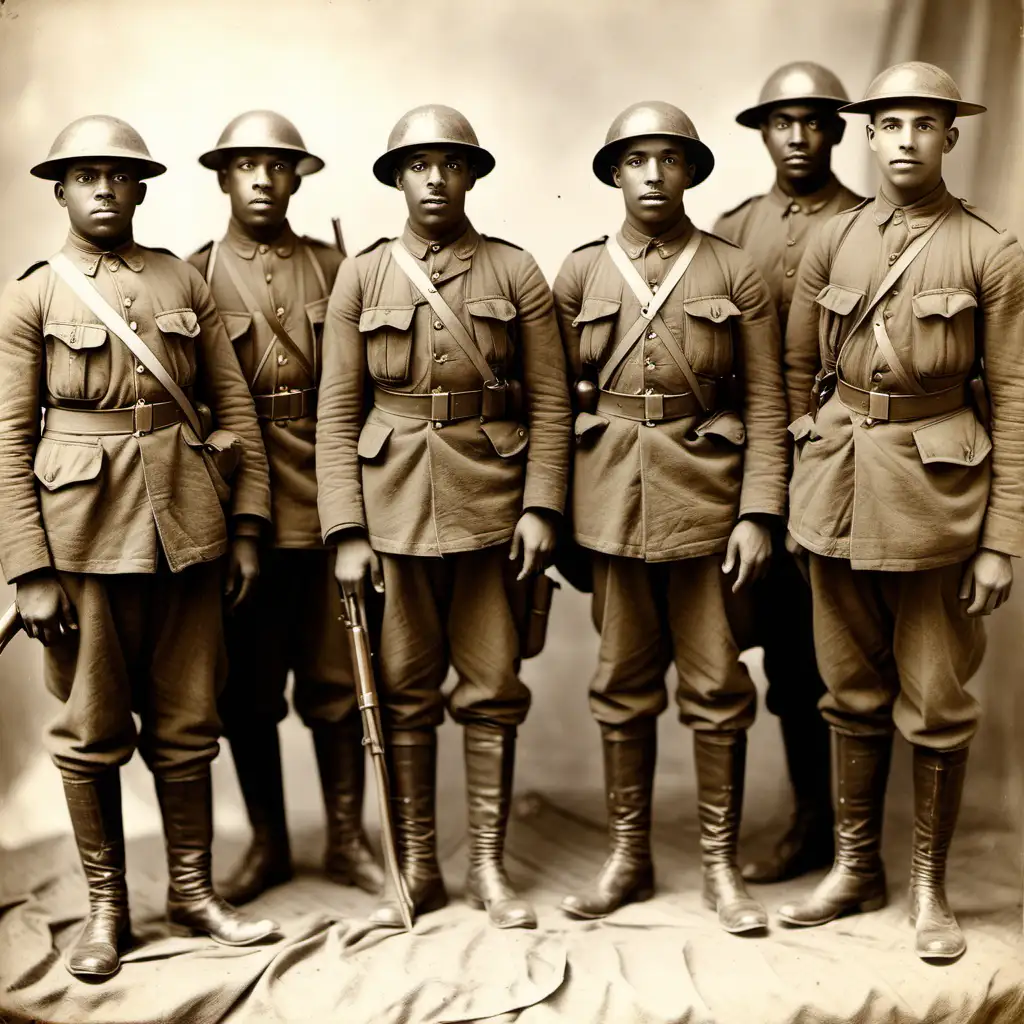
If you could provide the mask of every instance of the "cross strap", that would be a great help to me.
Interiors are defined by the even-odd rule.
[[[394,261],[410,282],[424,297],[433,311],[480,374],[486,386],[495,387],[499,383],[493,370],[484,357],[475,341],[463,323],[442,297],[422,269],[397,238],[390,244],[390,251]]]
[[[202,441],[204,434],[198,413],[184,392],[153,352],[109,304],[84,274],[61,252],[47,260],[54,271],[106,327],[121,340],[132,353],[156,378],[181,409],[197,437]]]

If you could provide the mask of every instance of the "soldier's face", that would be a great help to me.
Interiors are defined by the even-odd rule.
[[[958,129],[951,124],[952,117],[949,107],[940,103],[929,103],[922,101],[908,101],[900,105],[876,109],[867,128],[869,144],[877,159],[881,172],[887,181],[901,190],[918,190],[929,185],[937,185],[941,177],[943,155],[952,149],[958,138]]]
[[[220,187],[230,197],[232,217],[245,228],[263,230],[279,227],[286,220],[290,198],[298,190],[301,180],[296,171],[296,160],[280,151],[234,151],[218,175]]]
[[[653,136],[629,140],[612,171],[614,184],[622,190],[628,218],[639,226],[655,228],[672,222],[682,213],[684,192],[692,180],[695,167],[688,165],[683,145],[670,139]]]
[[[85,238],[100,241],[116,240],[130,234],[135,209],[144,200],[147,185],[138,178],[139,169],[133,161],[84,160],[67,165],[63,180],[55,185],[55,195],[60,205],[67,209],[71,226],[76,233]]]
[[[841,140],[846,123],[831,110],[809,104],[797,104],[777,107],[771,111],[761,128],[763,140],[780,176],[787,180],[794,181],[824,177],[829,174],[832,148]]]
[[[475,172],[464,151],[458,149],[436,148],[425,148],[410,153],[404,158],[396,171],[396,187],[405,194],[411,226],[418,233],[427,237],[441,237],[458,226],[464,220],[466,195],[475,183]]]

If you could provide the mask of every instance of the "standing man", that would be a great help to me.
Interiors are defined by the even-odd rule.
[[[966,944],[945,896],[945,865],[962,793],[968,748],[981,710],[966,686],[983,657],[984,635],[981,618],[1007,599],[1012,581],[1011,557],[1024,553],[1024,380],[1024,253],[1014,236],[945,190],[942,159],[957,143],[956,117],[980,113],[986,108],[962,100],[953,79],[934,65],[914,62],[888,68],[871,83],[864,100],[842,109],[871,115],[866,134],[884,180],[874,199],[834,219],[812,240],[799,275],[786,342],[787,387],[797,454],[791,488],[790,534],[809,555],[818,661],[829,692],[821,705],[835,737],[838,779],[836,858],[832,870],[808,898],[782,906],[778,916],[792,925],[818,925],[844,914],[879,908],[888,898],[880,853],[884,798],[895,726],[913,746],[915,815],[910,908],[918,954],[924,959],[955,959]]]
[[[230,547],[217,487],[224,488],[174,391],[208,400],[221,430],[235,432],[243,454],[229,509],[234,526],[227,583],[237,605],[245,598],[259,571],[256,538],[270,511],[267,467],[252,402],[209,291],[196,271],[164,250],[141,247],[132,238],[133,213],[146,196],[145,179],[165,172],[130,125],[113,117],[89,116],[67,126],[32,174],[55,181],[54,196],[69,215],[70,233],[59,255],[29,268],[0,298],[0,508],[0,555],[6,579],[17,586],[17,604],[27,632],[45,645],[44,672],[47,686],[64,704],[48,733],[48,746],[60,773],[89,890],[90,911],[83,932],[67,954],[66,965],[75,976],[101,978],[114,973],[130,936],[119,770],[138,749],[155,778],[166,838],[169,876],[168,917],[174,922],[234,946],[260,940],[274,932],[274,922],[249,920],[218,897],[211,885],[212,803],[209,764],[219,748],[216,691],[222,664],[221,557]],[[119,337],[116,328],[136,340],[141,356]],[[131,712],[142,718],[138,734]]]
[[[809,61],[780,66],[766,81],[756,105],[741,112],[735,120],[743,126],[759,130],[777,172],[771,192],[749,198],[717,220],[715,232],[743,247],[768,282],[783,333],[785,329],[799,262],[811,237],[830,217],[863,201],[838,181],[831,169],[832,150],[841,141],[846,125],[836,110],[849,100],[840,80],[829,70]],[[795,804],[792,822],[767,860],[746,865],[742,872],[747,881],[766,883],[786,880],[831,864],[834,851],[830,775],[829,730],[816,706],[826,690],[815,661],[810,591],[793,558],[785,551],[785,529],[781,523],[772,545],[773,556],[766,576],[752,588],[754,643],[763,647],[765,672],[769,682],[766,705],[779,718]]]
[[[564,900],[563,908],[574,917],[597,918],[653,893],[650,834],[657,717],[667,706],[664,675],[674,659],[679,677],[677,700],[681,720],[693,729],[706,902],[730,933],[763,929],[768,921],[762,907],[747,894],[735,861],[745,772],[746,732],[755,715],[756,693],[739,655],[730,615],[731,594],[761,575],[771,555],[770,524],[785,512],[785,415],[778,322],[765,281],[737,246],[696,230],[684,210],[684,192],[710,175],[715,159],[684,112],[665,102],[635,104],[616,117],[592,166],[598,179],[622,190],[626,220],[615,238],[586,243],[568,257],[554,285],[556,308],[578,391],[573,511],[576,541],[594,554],[593,618],[601,634],[599,665],[590,687],[591,708],[602,729],[612,853],[591,888]]]
[[[531,694],[518,677],[519,637],[508,594],[521,558],[518,580],[543,570],[551,556],[565,497],[571,419],[564,364],[550,291],[532,257],[510,242],[478,234],[465,215],[466,194],[495,164],[466,119],[452,108],[431,104],[406,113],[391,132],[387,152],[373,164],[376,179],[404,193],[409,219],[400,239],[381,239],[342,266],[328,308],[317,456],[320,516],[324,539],[336,544],[338,582],[359,587],[367,574],[385,595],[379,659],[399,856],[416,912],[435,910],[448,901],[435,854],[436,729],[445,715],[441,687],[451,663],[460,677],[447,702],[452,715],[464,728],[471,848],[466,894],[499,927],[534,927],[536,914],[513,890],[502,862],[512,789],[516,730],[527,714]],[[386,902],[371,917],[378,925],[401,927],[398,908]]]
[[[334,881],[378,893],[383,875],[367,844],[362,825],[365,760],[351,664],[331,555],[320,540],[314,450],[318,385],[322,369],[321,337],[328,298],[343,257],[334,247],[294,234],[287,220],[289,204],[305,176],[323,169],[323,161],[309,152],[293,123],[271,111],[251,111],[238,116],[223,130],[216,147],[200,157],[201,165],[216,171],[221,190],[230,197],[231,215],[224,240],[208,244],[190,258],[209,284],[251,390],[270,464],[273,533],[262,560],[262,579],[251,603],[227,623],[229,675],[220,710],[253,832],[253,841],[225,893],[240,904],[292,877],[277,723],[287,715],[285,689],[289,670],[295,672],[295,708],[312,732],[327,818],[326,874]]]

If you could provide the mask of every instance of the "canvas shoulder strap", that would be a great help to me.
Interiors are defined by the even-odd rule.
[[[199,416],[191,402],[157,357],[101,295],[94,286],[63,253],[59,253],[48,260],[53,270],[108,329],[119,338],[138,360],[152,373],[181,409],[198,438],[203,439],[203,432]]]
[[[480,374],[487,385],[493,385],[496,381],[495,373],[487,362],[475,341],[463,323],[445,301],[409,252],[396,239],[391,244],[391,254],[394,261],[410,282],[423,296],[433,311]]]

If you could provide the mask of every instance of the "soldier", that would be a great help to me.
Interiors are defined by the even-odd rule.
[[[277,723],[286,716],[285,685],[290,668],[295,674],[294,700],[299,714],[312,731],[327,817],[326,875],[335,881],[378,893],[383,875],[369,848],[361,825],[365,762],[351,666],[332,561],[321,540],[317,507],[314,451],[317,389],[322,367],[321,338],[328,297],[343,256],[334,247],[294,234],[287,220],[289,202],[305,176],[323,169],[323,160],[308,152],[294,124],[270,111],[249,111],[234,119],[199,163],[216,171],[221,190],[231,198],[231,216],[224,240],[206,245],[190,259],[208,281],[252,392],[270,464],[274,534],[262,560],[261,583],[252,601],[227,623],[229,679],[219,705],[254,838],[224,895],[241,904],[292,877]]]
[[[442,686],[451,662],[459,676],[447,706],[464,729],[471,848],[466,894],[499,927],[534,927],[536,914],[513,890],[503,866],[503,847],[511,797],[516,732],[529,707],[530,693],[517,676],[520,644],[510,602],[514,560],[523,558],[518,580],[543,570],[552,550],[566,490],[570,417],[563,358],[549,290],[533,259],[516,245],[478,233],[464,214],[466,193],[495,166],[465,117],[451,108],[431,104],[406,113],[391,132],[387,152],[373,164],[376,179],[404,193],[409,219],[400,239],[381,239],[341,266],[328,311],[317,454],[320,516],[324,539],[337,545],[336,578],[346,586],[359,585],[368,572],[385,597],[378,659],[387,719],[394,815],[402,866],[417,913],[437,909],[448,901],[435,854],[436,729],[444,717]],[[401,927],[397,906],[386,902],[371,917],[378,925]]]
[[[777,171],[771,192],[749,198],[717,220],[714,232],[742,246],[768,282],[784,332],[798,266],[811,235],[830,217],[863,201],[838,181],[831,169],[832,150],[843,138],[846,123],[835,111],[849,99],[840,81],[830,70],[809,61],[780,66],[766,81],[756,105],[741,112],[735,120],[743,126],[759,130]],[[764,649],[764,667],[769,683],[766,706],[779,717],[795,804],[792,822],[768,859],[743,866],[745,880],[762,883],[783,881],[831,864],[833,856],[829,731],[816,706],[826,691],[815,662],[810,591],[794,560],[785,550],[785,527],[780,523],[768,572],[751,591],[755,643]]]
[[[735,859],[744,781],[746,730],[755,716],[756,693],[739,655],[729,614],[732,595],[759,575],[770,559],[770,524],[785,509],[785,416],[778,323],[765,281],[737,246],[696,230],[684,210],[684,192],[709,176],[715,160],[685,113],[666,102],[642,102],[617,116],[592,164],[597,178],[622,190],[626,219],[616,238],[586,243],[567,257],[554,286],[556,308],[577,386],[576,448],[572,505],[576,541],[594,554],[593,618],[601,634],[599,666],[590,686],[591,710],[601,726],[612,851],[593,887],[566,899],[561,906],[574,917],[597,918],[653,893],[650,831],[657,717],[667,706],[664,675],[674,658],[679,676],[677,699],[681,721],[693,728],[704,873],[704,899],[730,933],[765,928],[765,910],[746,893]]]
[[[874,79],[864,99],[842,110],[871,114],[866,134],[884,180],[875,198],[835,218],[811,241],[798,278],[786,341],[787,387],[797,452],[791,491],[790,534],[809,555],[818,663],[829,691],[821,705],[836,742],[837,790],[836,864],[808,899],[783,905],[778,916],[791,925],[818,925],[843,914],[879,908],[888,898],[880,851],[884,796],[895,726],[913,746],[915,815],[910,910],[920,957],[943,960],[960,956],[966,944],[944,894],[945,865],[962,792],[968,748],[979,717],[979,703],[965,688],[984,654],[981,619],[1006,599],[1012,582],[1011,557],[1024,553],[1024,407],[1020,363],[1024,334],[1024,253],[1015,238],[985,214],[948,194],[942,178],[943,157],[958,141],[953,119],[986,109],[962,100],[953,79],[934,65],[915,62],[893,66]]]
[[[99,979],[114,973],[130,936],[119,770],[137,748],[154,775],[167,843],[169,920],[233,946],[258,941],[275,931],[273,921],[252,921],[219,898],[211,885],[212,806],[209,764],[218,751],[216,696],[222,662],[221,557],[230,547],[221,500],[226,484],[203,453],[219,444],[214,434],[203,444],[190,396],[202,396],[243,454],[229,508],[235,526],[226,588],[237,604],[244,600],[258,572],[257,534],[270,513],[267,468],[251,399],[209,291],[196,271],[166,251],[136,245],[131,225],[150,178],[165,172],[130,125],[112,117],[90,115],[67,126],[32,174],[55,181],[55,198],[68,212],[71,230],[59,256],[32,266],[0,296],[0,373],[5,383],[0,412],[0,557],[7,580],[16,584],[18,608],[28,634],[43,641],[46,685],[64,704],[48,731],[49,750],[60,772],[89,891],[90,910],[82,934],[67,953],[70,973]],[[138,735],[132,711],[142,718]],[[40,437],[40,406],[46,409]]]

